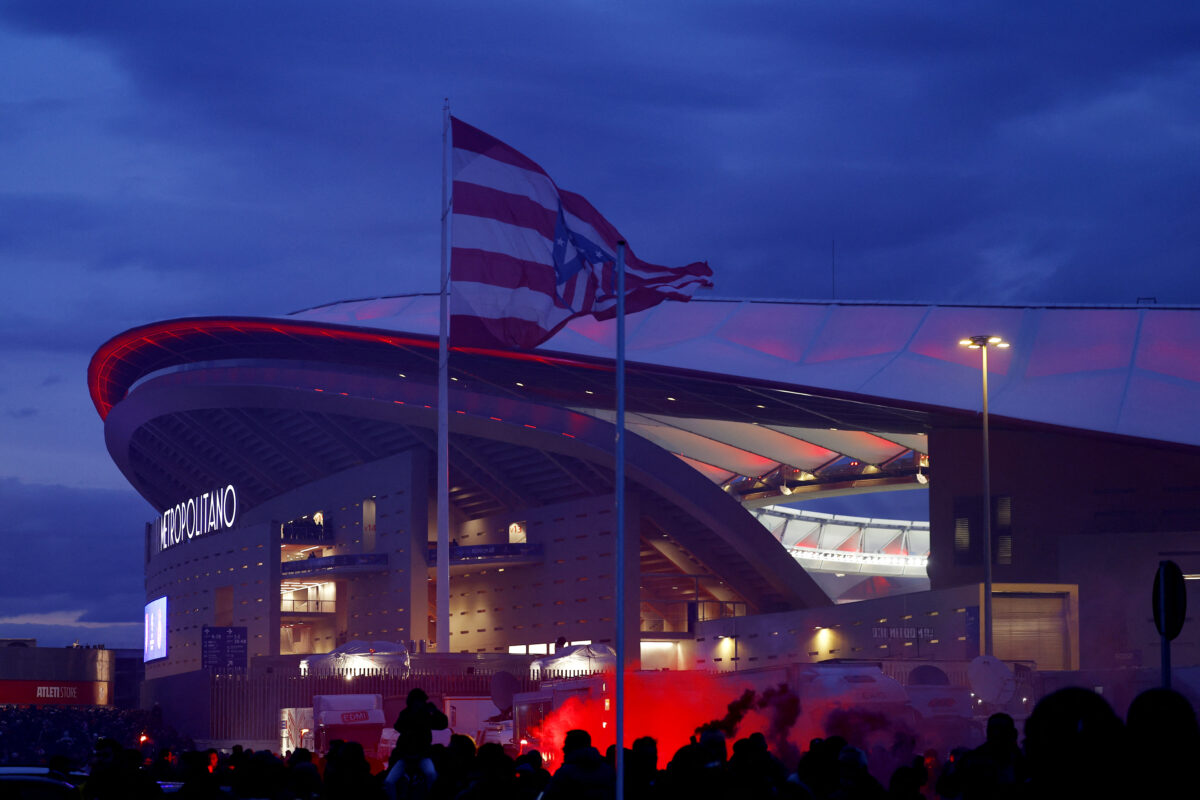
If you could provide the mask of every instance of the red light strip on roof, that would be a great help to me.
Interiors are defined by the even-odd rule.
[[[189,362],[185,348],[166,347],[167,342],[185,342],[190,335],[203,334],[214,337],[223,331],[235,334],[267,333],[297,342],[317,339],[436,350],[439,344],[436,340],[351,328],[331,327],[326,323],[227,318],[194,318],[153,323],[118,335],[100,347],[89,364],[89,393],[102,419],[107,417],[113,406],[124,397],[132,383],[154,370]],[[451,347],[452,352],[605,372],[613,372],[613,364],[536,353],[469,347]],[[112,377],[122,363],[127,363],[135,354],[155,347],[175,357],[172,361],[139,373],[131,380],[119,382]]]
[[[415,347],[425,349],[437,349],[437,341],[348,328],[331,328],[323,324],[309,323],[219,318],[178,320],[155,323],[120,334],[101,346],[89,364],[89,392],[101,417],[106,418],[112,407],[123,398],[129,386],[116,384],[112,376],[115,370],[133,354],[148,348],[160,348],[169,352],[176,352],[164,346],[165,341],[185,339],[188,334],[215,334],[223,331],[237,334],[256,333],[271,333],[294,340],[324,338],[339,341],[387,345],[393,347]],[[188,359],[181,354],[175,364],[187,363]]]
[[[613,364],[596,363],[563,357],[558,357],[535,353],[494,349],[466,347],[451,347],[451,351],[459,353],[504,358],[509,360],[534,362],[548,365],[567,366],[607,372],[612,372],[615,368]]]

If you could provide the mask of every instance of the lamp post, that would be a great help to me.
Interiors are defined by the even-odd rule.
[[[981,351],[982,361],[982,429],[983,525],[984,579],[983,617],[984,629],[982,655],[993,656],[992,576],[991,507],[989,446],[988,388],[988,351],[989,347],[1008,348],[1010,344],[997,335],[976,335],[959,341],[960,345]]]

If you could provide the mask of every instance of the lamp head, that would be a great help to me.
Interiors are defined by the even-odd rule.
[[[960,346],[965,346],[971,349],[979,349],[987,347],[1008,348],[1011,343],[1004,341],[999,335],[976,335],[959,341]]]

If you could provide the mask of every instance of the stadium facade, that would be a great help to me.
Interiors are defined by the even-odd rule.
[[[645,667],[724,669],[837,657],[965,660],[978,653],[982,518],[979,356],[957,344],[966,335],[997,333],[1014,343],[990,364],[992,496],[997,654],[1052,669],[1106,668],[1155,663],[1148,590],[1159,558],[1174,557],[1188,574],[1200,574],[1200,309],[1161,307],[989,307],[705,300],[659,306],[629,318],[626,618]],[[147,602],[166,597],[164,654],[146,666],[149,679],[202,670],[204,628],[245,627],[248,658],[324,652],[352,639],[438,642],[439,651],[541,654],[564,642],[608,642],[614,638],[613,324],[577,319],[535,352],[454,349],[451,356],[451,630],[435,631],[434,509],[437,297],[417,295],[336,303],[281,317],[179,319],[134,328],[102,345],[89,367],[89,386],[112,457],[135,489],[162,513],[144,531]],[[836,494],[894,490],[928,491],[931,524],[918,536],[895,523],[815,519],[765,506]],[[1200,663],[1194,631],[1184,630],[1176,663]],[[927,574],[914,574],[912,558],[927,558]]]

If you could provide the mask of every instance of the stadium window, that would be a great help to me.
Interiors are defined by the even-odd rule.
[[[978,565],[983,563],[982,536],[972,534],[977,530],[982,530],[982,495],[954,497],[953,507],[955,523],[954,534],[954,564],[959,565]],[[1011,564],[1013,553],[1012,526],[1012,496],[993,496],[991,500],[992,542],[992,557],[995,564]]]
[[[1001,496],[996,499],[996,507],[997,563],[1003,565],[1009,565],[1013,563],[1012,511],[1012,496]]]

